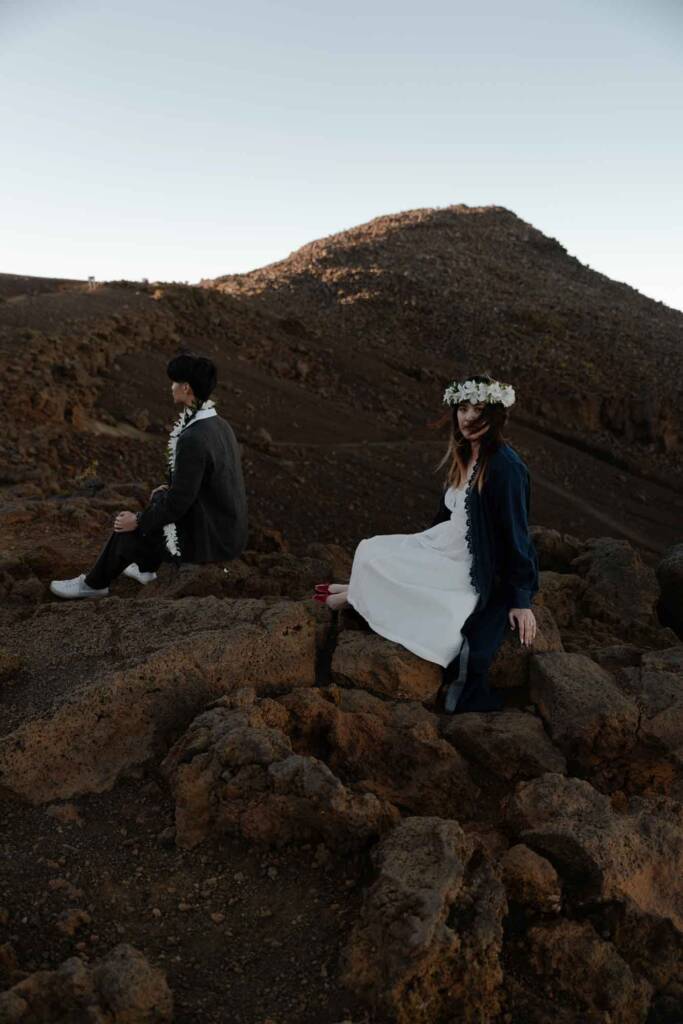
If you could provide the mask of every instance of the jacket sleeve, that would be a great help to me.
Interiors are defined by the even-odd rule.
[[[206,450],[191,431],[178,439],[175,466],[170,487],[159,495],[144,511],[138,519],[138,529],[145,534],[181,519],[196,500],[205,473]]]
[[[529,532],[528,519],[530,500],[530,484],[528,471],[522,464],[506,467],[505,473],[497,474],[494,488],[497,529],[501,538],[501,578],[506,590],[510,608],[531,608],[532,599],[538,588],[538,560],[534,544]]]

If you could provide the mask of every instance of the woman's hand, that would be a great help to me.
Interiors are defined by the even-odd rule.
[[[517,626],[519,630],[520,643],[526,646],[531,645],[534,641],[537,630],[536,620],[532,609],[518,609],[514,608],[509,611],[509,622],[513,631]]]
[[[159,493],[169,489],[168,485],[164,484],[156,487],[151,491],[150,497],[150,501]]]
[[[114,521],[114,532],[131,532],[137,529],[138,523],[136,515],[132,512],[128,511],[121,511],[116,517]]]

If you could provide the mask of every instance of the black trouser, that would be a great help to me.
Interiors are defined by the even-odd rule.
[[[93,568],[86,574],[85,581],[87,585],[95,589],[106,589],[113,580],[131,563],[136,563],[142,572],[153,572],[157,570],[164,559],[166,550],[162,530],[145,535],[136,530],[128,532],[113,532],[101,552]]]

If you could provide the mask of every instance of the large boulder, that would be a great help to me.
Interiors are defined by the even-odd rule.
[[[642,913],[670,919],[679,930],[683,930],[683,812],[678,804],[666,804],[659,808],[644,801],[634,800],[630,810],[618,814],[613,808],[610,799],[597,791],[586,781],[554,774],[519,784],[509,808],[510,823],[520,841],[551,861],[564,881],[571,887],[575,902],[586,905],[615,902],[631,903]]]
[[[679,543],[668,549],[656,568],[656,575],[660,590],[659,610],[662,621],[673,628],[679,636],[683,637],[683,543]]]
[[[170,753],[164,766],[176,796],[177,840],[184,846],[194,845],[211,831],[231,831],[272,843],[302,840],[305,834],[334,845],[353,846],[398,817],[399,813],[473,815],[480,795],[465,760],[439,733],[439,719],[417,703],[383,701],[366,692],[332,687],[296,690],[275,699],[258,699],[254,690],[240,690],[199,717]],[[285,772],[279,763],[297,757],[291,764],[306,764],[308,776],[344,781],[345,804],[331,783],[325,791],[274,790],[274,780]],[[242,759],[249,765],[257,741],[264,761],[260,768],[236,772],[234,765]],[[355,819],[367,818],[365,833]],[[254,815],[243,811],[253,805]],[[277,796],[263,797],[270,789]],[[332,802],[326,809],[324,798]]]
[[[641,657],[639,667],[628,667],[618,670],[617,678],[621,687],[637,704],[640,715],[638,734],[641,742],[647,745],[660,755],[653,767],[657,770],[661,782],[667,773],[666,762],[676,768],[679,778],[683,769],[683,645],[665,650],[644,653]],[[666,760],[661,757],[662,752],[667,755]]]
[[[612,902],[601,908],[596,924],[602,935],[608,937],[621,956],[629,965],[634,977],[642,977],[649,983],[653,990],[650,1012],[652,1021],[677,1021],[683,1018],[683,933],[669,918],[646,913],[629,901]]]
[[[318,688],[294,691],[277,701],[289,714],[283,726],[298,753],[322,756],[335,774],[358,787],[392,803],[403,812],[422,815],[471,816],[477,807],[479,790],[472,780],[468,765],[459,752],[439,734],[440,719],[416,702],[397,702],[382,700],[364,691],[331,687],[324,690]]]
[[[567,1009],[559,1011],[559,1021],[603,1024],[607,1020],[617,1021],[621,1024],[644,1024],[647,1017],[652,987],[643,979],[634,977],[629,967],[612,944],[601,939],[589,922],[559,920],[537,925],[529,929],[524,941],[530,971],[541,993]]]
[[[31,974],[0,995],[0,1024],[112,1024],[167,1024],[173,1020],[173,1000],[163,972],[151,966],[142,954],[131,946],[123,944],[116,947],[103,959],[91,965],[76,957],[68,959],[53,971],[43,970]]]
[[[621,756],[635,744],[638,725],[638,710],[634,701],[622,692],[610,674],[584,655],[565,653],[538,654],[532,658],[530,676],[530,695],[547,727],[553,741],[563,752],[569,761],[585,767],[590,767],[603,760]]]
[[[442,671],[440,667],[418,657],[400,645],[386,640],[375,634],[349,630],[341,635],[332,659],[332,681],[340,685],[356,687],[378,695],[399,700],[430,701],[436,697],[442,681]]]
[[[472,713],[445,719],[442,724],[442,735],[469,760],[484,768],[499,779],[514,781],[533,778],[548,772],[566,772],[566,763],[563,754],[553,745],[543,727],[542,722],[534,715],[513,708],[505,711],[490,713]]]
[[[600,538],[587,541],[583,553],[574,560],[573,567],[588,583],[582,601],[585,615],[617,626],[626,627],[635,623],[647,626],[657,625],[656,608],[659,597],[659,589],[654,571],[644,564],[641,557],[628,541],[611,538]]]
[[[540,589],[534,600],[535,610],[543,608],[551,613],[557,625],[561,630],[572,626],[580,616],[581,599],[587,587],[587,582],[577,574],[548,571],[540,572]]]
[[[66,605],[8,630],[14,645],[23,642],[27,631],[34,631],[25,660],[39,704],[27,702],[21,723],[0,740],[0,787],[35,803],[109,789],[124,770],[161,754],[207,703],[244,684],[269,691],[315,683],[315,621],[303,604],[293,602],[221,601],[211,597],[189,602],[113,602],[98,612],[92,608],[77,611]],[[56,675],[52,701],[43,680]]]
[[[522,644],[516,630],[507,629],[502,643],[492,663],[489,675],[490,684],[495,688],[507,689],[526,686],[528,682],[530,662],[533,653],[538,653],[564,650],[560,633],[552,614],[546,607],[540,606],[534,609],[537,623],[537,631],[533,645],[529,647]]]
[[[391,804],[373,794],[342,783],[321,758],[296,752],[285,730],[287,710],[279,703],[269,698],[257,703],[253,690],[240,690],[231,698],[227,697],[199,716],[172,749],[161,767],[169,782],[176,801],[176,843],[188,849],[198,844],[210,833],[239,835],[249,840],[265,844],[325,842],[338,850],[361,847],[397,821],[400,814]]]
[[[500,1008],[502,925],[506,904],[503,886],[467,838],[457,822],[435,818],[407,818],[381,841],[373,856],[377,877],[367,893],[360,920],[353,932],[344,957],[344,982],[400,1024],[427,1024],[439,1020],[459,1020],[484,1023],[495,1018]]]

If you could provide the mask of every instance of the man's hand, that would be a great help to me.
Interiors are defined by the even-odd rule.
[[[509,622],[513,631],[517,626],[519,630],[520,644],[527,646],[531,645],[535,639],[537,628],[536,620],[532,609],[520,609],[512,608],[509,613]]]
[[[168,490],[168,485],[165,484],[155,487],[151,492],[149,501],[153,500],[154,496],[159,493],[163,491]]]
[[[136,515],[130,511],[121,511],[116,517],[114,521],[114,532],[131,532],[137,529],[138,523]]]

